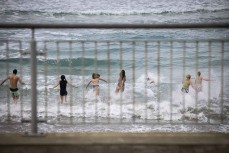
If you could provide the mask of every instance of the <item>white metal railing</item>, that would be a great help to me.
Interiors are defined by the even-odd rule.
[[[224,110],[224,98],[225,94],[224,85],[225,81],[224,74],[225,69],[224,65],[225,59],[224,54],[229,51],[225,49],[225,44],[228,45],[228,40],[161,40],[153,41],[147,40],[141,41],[114,41],[110,40],[104,41],[98,40],[94,41],[90,40],[66,41],[67,40],[37,42],[35,39],[35,29],[44,29],[48,28],[55,29],[64,28],[62,29],[70,28],[77,29],[81,28],[96,29],[175,29],[173,28],[182,29],[187,29],[191,28],[195,29],[204,28],[224,28],[228,29],[228,23],[216,23],[212,24],[190,24],[156,25],[110,24],[32,24],[1,24],[0,28],[5,29],[31,29],[32,31],[31,41],[26,43],[30,43],[31,52],[27,52],[30,54],[31,86],[31,113],[32,111],[31,120],[32,134],[37,134],[37,125],[38,121],[37,116],[37,69],[37,55],[42,55],[47,61],[47,55],[49,52],[47,48],[48,44],[53,43],[56,48],[56,57],[57,61],[60,61],[60,43],[67,43],[69,47],[68,49],[69,59],[68,68],[71,75],[73,67],[71,60],[73,52],[73,44],[78,43],[81,55],[81,69],[80,73],[82,77],[82,83],[84,86],[86,82],[85,73],[85,59],[87,55],[85,53],[86,43],[90,42],[90,43],[94,44],[94,72],[98,71],[98,43],[104,43],[107,56],[106,63],[107,61],[107,82],[108,80],[106,105],[107,123],[111,123],[110,117],[111,113],[111,76],[111,51],[110,47],[111,43],[116,43],[119,47],[118,53],[120,70],[123,69],[123,44],[128,43],[132,54],[131,60],[132,60],[131,66],[132,70],[131,84],[132,96],[131,95],[132,104],[133,122],[137,123],[138,116],[136,114],[137,109],[136,107],[137,103],[136,94],[136,61],[136,43],[140,42],[144,44],[144,56],[143,61],[145,78],[146,77],[149,69],[148,61],[150,60],[148,56],[149,52],[149,44],[153,42],[156,47],[155,49],[157,78],[156,82],[157,86],[155,87],[157,96],[156,99],[157,103],[156,112],[156,123],[161,123],[161,107],[160,105],[162,101],[161,96],[161,88],[162,88],[160,80],[161,76],[161,63],[164,62],[161,58],[161,46],[164,42],[168,43],[169,55],[169,64],[168,73],[170,85],[169,86],[168,95],[170,100],[169,117],[169,123],[175,123],[173,116],[173,92],[174,84],[172,83],[174,79],[174,72],[175,66],[173,61],[174,55],[174,47],[176,42],[182,45],[182,51],[183,77],[184,79],[187,72],[186,68],[187,64],[186,58],[188,57],[186,49],[189,42],[195,44],[195,68],[197,73],[199,66],[199,45],[203,42],[208,44],[208,50],[206,54],[208,58],[208,77],[211,78],[211,71],[212,43],[218,43],[221,47],[219,48],[221,56],[221,62],[220,67],[221,77],[220,84],[221,82],[220,105],[220,117],[221,115],[220,123],[224,123],[225,119]],[[145,82],[144,89],[144,100],[145,108],[144,113],[145,119],[143,123],[152,123],[149,118],[149,107],[147,95],[148,95],[147,85]],[[83,85],[82,92],[82,123],[86,123],[87,121],[85,117],[86,115],[85,93]],[[72,124],[73,110],[73,105],[74,101],[73,99],[72,88],[70,88],[70,102],[69,106],[70,112],[69,116]],[[120,118],[119,123],[126,123],[123,119],[123,95],[120,93]],[[211,89],[214,88],[209,81],[208,86],[208,112],[210,115],[211,101]],[[2,53],[5,59],[10,59],[9,50],[10,50],[9,45],[10,40],[3,40],[2,42],[6,44],[6,53]],[[47,119],[48,101],[48,89],[45,87],[44,91],[45,101],[45,119]],[[95,104],[94,108],[95,112],[95,123],[102,121],[100,120],[98,114],[98,100],[94,99]],[[46,87],[48,80],[47,76],[48,70],[48,63],[44,61],[44,75],[45,85]],[[8,93],[7,102],[8,117],[10,120],[11,113],[9,91]],[[20,59],[27,53],[22,51],[21,45],[24,41],[18,41],[19,45]],[[37,43],[43,43],[43,52],[37,52]],[[195,94],[195,108],[198,109],[198,94]],[[182,104],[184,109],[187,109],[185,96],[183,96]],[[23,121],[23,98],[21,98],[21,117]],[[6,75],[10,72],[10,67],[8,62],[6,62]],[[60,103],[57,103],[57,115],[60,116]],[[59,62],[56,63],[57,71],[60,76],[60,67]],[[206,124],[213,124],[211,121],[211,117],[208,117]],[[189,124],[186,122],[184,118],[181,123]],[[20,71],[23,72],[23,67],[20,67]],[[23,66],[21,62],[19,66]],[[194,123],[198,123],[197,119]]]

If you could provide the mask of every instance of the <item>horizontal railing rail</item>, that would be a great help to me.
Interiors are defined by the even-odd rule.
[[[1,23],[0,26],[0,28],[5,28],[32,29],[49,29],[49,28],[53,29],[64,28],[83,29],[189,29],[212,28],[229,28],[229,23],[199,23],[171,24],[121,24],[123,23],[101,24],[90,23],[80,24],[69,24],[45,23]]]

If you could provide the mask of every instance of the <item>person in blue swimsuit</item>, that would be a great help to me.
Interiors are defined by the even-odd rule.
[[[74,87],[77,87],[69,83],[66,79],[64,75],[61,75],[61,80],[52,88],[56,88],[59,84],[60,88],[60,93],[61,103],[63,103],[64,96],[65,98],[65,103],[67,100],[66,101],[67,98],[67,93],[68,95],[67,88],[66,90],[67,84],[68,84]]]

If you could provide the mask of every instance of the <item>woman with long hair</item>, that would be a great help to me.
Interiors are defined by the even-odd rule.
[[[65,102],[67,101],[66,98],[67,100],[67,95],[68,93],[66,89],[67,85],[68,84],[74,87],[77,87],[71,84],[66,80],[65,75],[61,75],[61,80],[52,88],[56,88],[59,84],[60,88],[60,93],[61,103],[63,103],[64,96],[65,98]]]
[[[123,71],[122,69],[119,75],[120,75],[120,76],[118,80],[118,83],[116,88],[115,93],[124,92],[125,86],[126,77],[124,69]]]

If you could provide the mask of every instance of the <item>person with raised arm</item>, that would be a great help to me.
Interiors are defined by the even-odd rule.
[[[191,85],[194,90],[196,90],[193,84],[190,79],[191,79],[191,75],[187,74],[189,75],[186,75],[186,77],[184,81],[182,82],[182,86],[181,91],[184,93],[189,93],[189,86]]]
[[[106,82],[107,84],[107,81],[101,78],[100,79],[100,74],[93,73],[92,76],[92,78],[89,82],[86,88],[87,88],[91,83],[94,91],[95,91],[97,97],[98,95],[99,97],[99,82],[100,80]]]
[[[198,92],[202,91],[202,86],[203,88],[202,83],[203,79],[205,81],[210,81],[210,79],[202,77],[201,74],[200,70],[198,73],[197,71],[197,75],[195,79],[195,83],[196,91]]]
[[[18,86],[18,82],[23,85],[25,84],[17,74],[17,69],[14,69],[12,74],[7,77],[6,79],[2,80],[2,82],[0,84],[1,85],[8,80],[9,80],[10,85],[9,86],[10,92],[11,90],[13,100],[16,105],[18,98],[19,100],[19,96],[18,89],[19,91]]]
[[[65,75],[61,75],[61,80],[52,88],[56,88],[59,84],[60,88],[60,94],[61,104],[62,104],[65,97],[65,102],[67,102],[66,98],[67,100],[67,93],[68,95],[67,88],[66,90],[67,84],[68,84],[74,87],[77,87],[73,85],[66,80]]]

